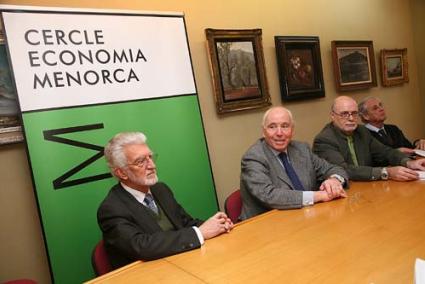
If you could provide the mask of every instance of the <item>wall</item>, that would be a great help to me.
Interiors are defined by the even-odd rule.
[[[311,142],[315,135],[329,119],[328,115],[331,102],[337,96],[334,84],[330,45],[331,40],[373,40],[374,44],[377,70],[379,76],[379,50],[385,48],[408,48],[410,82],[401,86],[383,88],[379,82],[378,87],[369,90],[347,93],[357,100],[369,95],[380,96],[385,103],[390,117],[389,122],[396,122],[411,139],[425,136],[425,118],[423,112],[424,100],[419,91],[417,57],[423,58],[423,53],[415,53],[414,40],[422,37],[413,35],[410,3],[423,7],[418,0],[407,1],[401,0],[350,1],[326,0],[310,1],[306,0],[292,1],[255,0],[247,1],[238,0],[230,1],[219,0],[213,1],[181,0],[145,1],[41,0],[37,1],[3,0],[2,4],[128,9],[170,11],[185,11],[187,29],[202,112],[217,192],[221,207],[226,196],[234,189],[239,187],[240,158],[246,149],[261,135],[260,122],[264,109],[247,111],[221,116],[216,114],[206,48],[204,28],[244,29],[263,28],[263,43],[267,77],[273,105],[281,104],[274,44],[274,35],[316,35],[320,37],[322,61],[326,93],[326,98],[283,104],[293,111],[296,121],[296,139]],[[0,192],[1,196],[0,212],[0,221],[3,227],[0,240],[0,253],[11,251],[0,259],[0,281],[7,278],[30,276],[44,284],[48,278],[45,256],[42,245],[39,224],[23,145],[0,147],[0,178],[7,181]],[[416,43],[423,49],[423,36],[422,42]],[[413,21],[415,26],[424,22]],[[27,258],[34,253],[37,258]],[[23,252],[16,247],[25,247]],[[425,81],[421,72],[422,84]],[[425,88],[421,85],[422,95]]]
[[[422,98],[422,110],[425,109],[425,18],[423,17],[425,14],[425,1],[421,0],[410,0],[412,15],[412,22],[414,43],[416,59],[417,66],[418,76],[419,91]]]

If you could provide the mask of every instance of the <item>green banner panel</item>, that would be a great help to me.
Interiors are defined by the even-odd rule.
[[[114,134],[124,131],[142,131],[147,135],[150,148],[158,154],[157,165],[159,180],[168,184],[173,190],[178,201],[194,216],[206,219],[218,210],[217,202],[200,114],[196,95],[186,96],[73,108],[29,113],[24,113],[23,117],[38,201],[55,283],[79,283],[94,277],[90,262],[91,251],[102,236],[95,217],[98,206],[116,180],[112,177],[102,178],[109,173],[104,157],[98,149],[103,147]],[[96,157],[90,163],[82,164],[92,157]]]

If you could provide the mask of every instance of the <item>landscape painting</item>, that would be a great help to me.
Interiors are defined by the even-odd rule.
[[[373,43],[372,41],[332,41],[332,54],[334,69],[336,87],[338,91],[348,91],[369,88],[377,86],[375,65]]]
[[[11,72],[7,56],[6,45],[0,30],[0,145],[13,143],[23,141],[19,117],[19,111],[16,92],[13,84]]]
[[[262,32],[261,29],[247,30],[228,30],[206,29],[207,43],[209,58],[211,69],[216,107],[219,114],[268,106],[271,104],[267,83],[265,71],[261,36]]]
[[[249,41],[243,41],[237,42],[217,42],[217,50],[224,96],[224,100],[228,101],[258,97],[261,95],[260,91],[254,55],[253,43]]]

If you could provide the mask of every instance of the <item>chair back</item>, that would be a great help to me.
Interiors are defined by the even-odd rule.
[[[241,213],[242,205],[242,201],[241,196],[239,188],[238,190],[236,190],[227,197],[225,201],[224,208],[225,206],[225,211],[228,216],[232,221],[234,223],[240,222],[239,217]]]
[[[95,272],[96,276],[99,276],[107,273],[111,271],[112,271],[112,267],[105,249],[103,239],[96,244],[96,245],[92,253],[92,265]]]

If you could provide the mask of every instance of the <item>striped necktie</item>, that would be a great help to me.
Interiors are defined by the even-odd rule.
[[[158,214],[158,209],[156,205],[153,197],[151,193],[146,193],[144,200],[144,202],[148,208],[152,210],[155,214]]]

